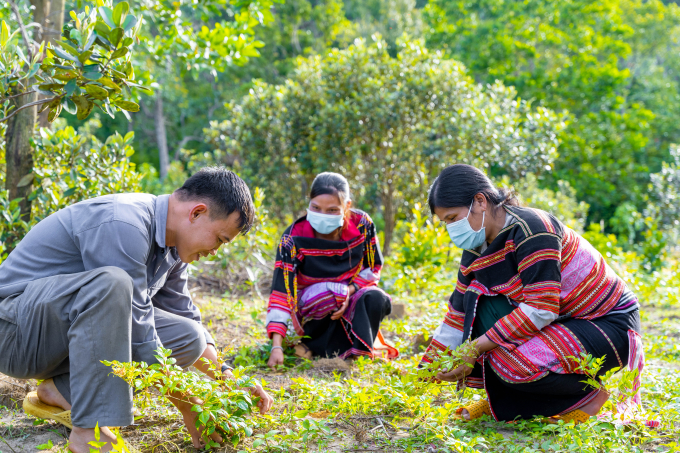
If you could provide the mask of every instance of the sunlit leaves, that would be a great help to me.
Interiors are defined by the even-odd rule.
[[[43,102],[50,110],[48,118],[51,122],[59,115],[64,106],[69,112],[75,107],[78,119],[85,119],[96,108],[112,116],[118,111],[138,111],[138,105],[124,97],[130,90],[123,92],[121,88],[144,88],[134,82],[134,71],[130,59],[130,48],[139,29],[140,23],[136,16],[129,14],[129,4],[121,1],[111,9],[111,1],[99,1],[100,7],[90,9],[87,5],[82,13],[70,12],[71,22],[65,25],[63,39],[48,46],[46,57],[39,66],[29,66],[27,70],[13,69],[18,75],[14,82],[35,76],[38,82],[35,86],[27,89],[36,89],[49,98]],[[4,21],[0,41],[4,40],[3,46],[7,47],[15,33],[11,33]],[[10,56],[20,62],[22,58],[18,47],[14,46],[12,51],[3,58]],[[9,78],[10,84],[3,87],[5,94],[12,82]]]

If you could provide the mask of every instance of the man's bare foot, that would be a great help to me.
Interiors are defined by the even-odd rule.
[[[42,382],[37,389],[38,398],[47,405],[59,407],[65,410],[70,410],[71,406],[58,390],[52,378],[50,378]]]
[[[95,435],[95,429],[89,428],[82,428],[74,427],[69,438],[69,442],[68,447],[70,452],[77,453],[89,453],[91,448],[97,451],[106,452],[113,450],[112,444],[116,444],[116,436],[106,427],[100,427],[100,432],[99,441],[96,440]],[[102,442],[106,443],[98,449],[89,442]]]
[[[603,390],[601,390],[595,397],[594,399],[587,404],[579,408],[582,411],[586,413],[591,416],[597,415],[603,406],[609,398],[609,393]]]

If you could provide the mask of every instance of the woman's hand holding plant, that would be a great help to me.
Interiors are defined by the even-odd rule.
[[[355,293],[356,289],[354,285],[348,285],[348,294],[345,300],[342,305],[338,309],[338,310],[332,313],[331,318],[332,320],[336,320],[341,318],[349,305],[350,297]]]

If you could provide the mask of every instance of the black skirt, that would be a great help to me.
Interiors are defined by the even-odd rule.
[[[344,359],[354,355],[370,355],[375,340],[379,330],[380,324],[385,317],[391,313],[391,303],[389,297],[381,291],[368,291],[357,300],[351,324],[343,319],[333,320],[328,316],[319,320],[312,320],[305,323],[303,327],[305,336],[302,341],[311,351],[314,356],[333,358],[337,356]]]
[[[500,377],[486,360],[483,367],[477,362],[469,378],[483,380],[493,414],[497,420],[531,419],[535,416],[552,416],[567,412],[585,405],[597,395],[598,391],[582,382],[587,378],[582,374],[562,374],[551,372],[539,379],[531,382],[511,382]],[[611,314],[592,320],[570,318],[559,322],[576,337],[587,353],[595,357],[605,357],[605,362],[598,374],[601,375],[614,368],[627,365],[629,353],[629,330],[640,332],[639,309],[627,313]],[[490,322],[497,316],[496,320],[506,314],[508,304],[504,296],[483,296],[480,300],[473,330],[473,338],[488,330]]]

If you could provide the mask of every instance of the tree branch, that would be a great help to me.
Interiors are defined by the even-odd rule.
[[[175,152],[173,160],[178,160],[179,158],[180,153],[181,149],[185,146],[188,141],[195,140],[200,140],[200,137],[189,135],[191,136],[187,136],[183,137],[179,144],[178,144],[176,149]]]
[[[18,113],[20,111],[33,106],[39,105],[50,102],[58,97],[54,97],[52,98],[44,99],[36,101],[26,104],[15,110],[9,115],[7,117],[1,118],[0,117],[0,122],[3,122],[8,120]]]
[[[27,91],[17,94],[13,95],[0,99],[0,103],[2,103],[7,100],[13,99],[24,95],[30,94],[36,92],[34,91]]]
[[[26,45],[29,58],[29,62],[33,62],[33,52],[32,45],[31,41],[29,41],[27,33],[22,20],[21,16],[14,0],[8,0],[9,3],[16,17],[21,33]]]

